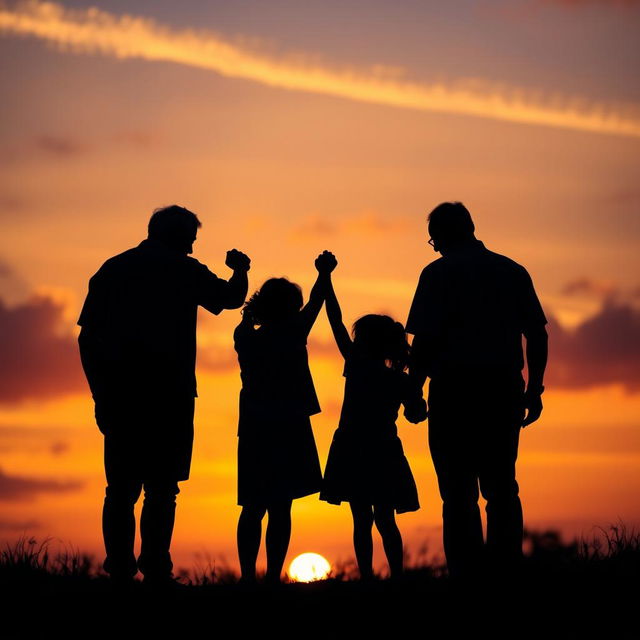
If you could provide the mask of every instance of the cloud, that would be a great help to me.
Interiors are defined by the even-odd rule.
[[[0,519],[0,532],[25,532],[33,529],[37,529],[41,527],[41,523],[35,520],[20,521],[16,521]]]
[[[60,456],[66,453],[70,450],[70,445],[68,442],[59,440],[52,443],[49,448],[50,451],[53,456]]]
[[[25,299],[26,295],[29,290],[29,286],[16,271],[7,261],[0,257],[0,302],[3,298],[7,301],[15,303]],[[0,344],[3,338],[0,337]],[[3,215],[0,212],[0,217]]]
[[[82,155],[92,150],[92,146],[86,142],[73,137],[64,135],[42,134],[34,138],[33,145],[40,151],[62,158],[69,158]],[[141,150],[148,150],[159,146],[160,138],[150,131],[136,129],[116,131],[101,141],[95,139],[92,144],[107,143],[114,143],[118,146]],[[7,199],[8,208],[14,208],[21,203],[11,199]],[[4,199],[0,198],[0,208]]]
[[[640,310],[629,304],[607,300],[597,314],[572,330],[566,330],[551,317],[549,324],[549,365],[546,378],[549,386],[578,389],[611,384],[620,384],[629,392],[640,392]]]
[[[226,349],[215,347],[211,347],[199,349],[197,360],[198,368],[211,373],[224,373],[239,370],[237,355],[231,345]]]
[[[26,199],[9,193],[0,193],[0,217],[5,217],[7,214],[20,213],[24,212],[27,208],[28,203]]]
[[[315,338],[310,338],[308,341],[308,351],[312,357],[325,358],[338,361],[342,360],[338,347],[333,339],[327,340],[322,340]]]
[[[637,188],[633,189],[629,189],[616,191],[605,198],[605,201],[623,205],[630,204],[636,204],[640,202],[640,189]]]
[[[87,147],[78,141],[70,137],[47,135],[39,135],[35,140],[37,148],[50,154],[60,157],[70,157],[80,155],[87,151]]]
[[[606,300],[610,299],[618,295],[619,291],[618,287],[612,281],[599,280],[588,278],[579,278],[568,283],[562,288],[561,293],[567,296],[583,296]]]
[[[30,500],[40,493],[55,493],[71,491],[81,488],[82,483],[75,481],[62,481],[50,479],[39,479],[20,476],[12,476],[7,474],[0,468],[0,500],[10,501],[19,500]]]
[[[0,278],[8,278],[14,276],[14,272],[11,266],[7,262],[0,258]]]
[[[80,363],[77,343],[72,335],[57,333],[62,324],[63,310],[60,304],[47,297],[35,297],[20,305],[10,308],[0,299],[0,390],[0,403],[9,403],[31,398],[47,398],[87,389]]]
[[[599,6],[625,8],[640,7],[640,0],[541,0],[542,4],[558,5],[570,8],[581,8],[587,6]]]
[[[159,137],[155,134],[149,131],[141,130],[126,130],[124,131],[120,131],[114,134],[113,138],[117,143],[121,143],[127,146],[144,150],[154,148],[158,146],[160,141]]]
[[[520,89],[498,87],[476,80],[459,83],[419,83],[404,79],[379,68],[360,71],[349,69],[335,69],[304,56],[272,57],[240,40],[232,41],[213,33],[193,30],[175,31],[151,19],[129,15],[116,15],[93,7],[86,9],[69,9],[57,3],[28,0],[10,8],[0,3],[0,30],[12,34],[33,36],[77,53],[99,53],[120,59],[137,58],[152,61],[165,61],[213,71],[223,76],[252,80],[272,87],[340,97],[361,102],[425,111],[467,115],[500,120],[640,138],[640,114],[624,112],[614,105],[595,104],[584,108],[582,99],[549,97],[543,101]]]
[[[66,454],[70,451],[71,447],[69,442],[61,440],[52,441],[45,436],[37,439],[31,434],[22,430],[21,435],[10,437],[5,437],[0,432],[0,454],[15,452],[27,453],[28,455],[35,454],[47,453],[54,457],[59,457]]]
[[[18,451],[29,455],[47,453],[55,457],[62,456],[71,450],[73,438],[68,427],[46,426],[37,426],[13,425],[1,424],[0,429],[0,453],[14,452]]]
[[[384,216],[372,213],[364,213],[359,215],[348,217],[341,221],[340,227],[346,232],[358,235],[363,233],[368,234],[385,234],[403,232],[412,227],[412,225],[406,217],[390,216]]]
[[[330,237],[338,234],[338,223],[330,221],[320,216],[309,216],[304,219],[293,229],[292,234],[297,237],[311,238],[324,237]]]

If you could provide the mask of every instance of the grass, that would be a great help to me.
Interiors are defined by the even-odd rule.
[[[88,579],[95,575],[95,569],[92,557],[81,553],[76,549],[66,547],[52,556],[50,550],[51,538],[46,538],[39,543],[36,538],[29,536],[22,536],[12,545],[8,543],[0,553],[0,584],[6,584],[10,581],[26,581],[56,578],[65,578],[69,580]]]
[[[565,542],[557,531],[525,532],[525,562],[519,576],[498,575],[490,566],[482,579],[472,583],[456,584],[447,577],[444,567],[426,562],[426,552],[419,552],[409,561],[405,579],[397,584],[381,578],[368,585],[355,580],[352,562],[336,568],[330,579],[311,584],[286,584],[278,589],[242,587],[231,569],[202,557],[193,569],[181,573],[181,580],[189,586],[169,594],[150,593],[140,583],[126,592],[116,591],[90,558],[71,548],[52,554],[50,541],[24,537],[0,551],[0,586],[5,594],[3,619],[6,638],[52,638],[61,633],[66,637],[160,637],[200,635],[202,626],[207,634],[226,629],[264,631],[271,625],[280,625],[277,636],[295,624],[311,630],[340,635],[340,630],[378,637],[381,628],[391,625],[396,635],[418,629],[430,638],[485,637],[480,631],[491,629],[491,637],[596,638],[636,638],[638,587],[640,583],[640,533],[620,524],[597,530],[592,538]]]

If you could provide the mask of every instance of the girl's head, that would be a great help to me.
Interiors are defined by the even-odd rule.
[[[359,354],[377,360],[382,360],[395,370],[404,371],[408,365],[410,347],[407,341],[405,331],[402,324],[385,315],[369,314],[360,318],[354,323],[352,331],[354,349]]]
[[[301,287],[285,278],[271,278],[265,282],[259,290],[254,293],[244,307],[244,313],[248,313],[256,324],[261,325],[288,318],[299,312],[303,305],[303,299]]]

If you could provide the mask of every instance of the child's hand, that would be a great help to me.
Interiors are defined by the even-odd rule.
[[[412,424],[417,424],[427,419],[428,415],[426,400],[422,398],[416,403],[412,403],[406,406],[405,405],[404,414],[405,418]]]
[[[315,262],[315,266],[319,273],[324,273],[328,274],[332,272],[336,267],[338,263],[334,255],[330,252],[326,250],[316,258]]]

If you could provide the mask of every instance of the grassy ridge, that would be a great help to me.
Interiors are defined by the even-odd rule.
[[[311,584],[285,584],[276,589],[243,587],[229,569],[212,567],[196,570],[181,580],[189,585],[166,594],[151,591],[139,583],[125,591],[116,590],[87,557],[74,550],[53,556],[46,541],[23,538],[2,550],[0,557],[0,586],[3,590],[5,638],[99,637],[144,638],[218,634],[222,629],[241,636],[270,630],[278,636],[324,635],[381,637],[387,628],[391,638],[407,633],[433,638],[483,637],[590,638],[640,638],[637,612],[640,580],[640,534],[615,525],[593,539],[564,542],[556,531],[528,533],[525,540],[526,558],[519,575],[498,575],[490,566],[478,580],[462,584],[452,582],[438,566],[425,565],[409,568],[403,581],[377,580],[370,584],[359,583],[346,569],[327,580]]]

